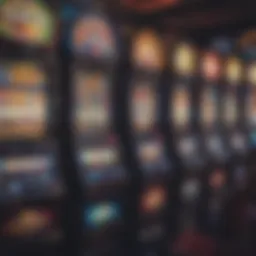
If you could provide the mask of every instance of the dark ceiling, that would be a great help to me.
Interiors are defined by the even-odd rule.
[[[141,10],[137,10],[134,6],[130,9],[127,5],[122,5],[120,0],[109,0],[108,8],[113,15],[118,19],[126,23],[153,24],[165,30],[177,31],[186,33],[189,31],[193,32],[202,30],[213,31],[220,28],[224,29],[228,27],[238,29],[244,26],[251,26],[256,25],[256,17],[255,12],[256,4],[255,0],[211,0],[192,0],[182,1],[170,6],[165,6],[162,8],[157,8]]]

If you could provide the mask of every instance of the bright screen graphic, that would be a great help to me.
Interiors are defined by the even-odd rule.
[[[204,77],[211,80],[216,79],[218,79],[220,75],[221,69],[220,61],[218,57],[218,56],[212,53],[206,53],[203,57],[201,61],[202,61],[202,72]]]
[[[81,152],[81,158],[82,162],[88,166],[96,168],[97,167],[105,167],[110,166],[117,165],[118,161],[119,161],[119,157],[118,153],[116,149],[111,147],[100,147],[96,148],[90,148],[85,150]]]
[[[240,81],[242,77],[242,65],[240,61],[238,59],[234,58],[229,58],[226,63],[226,73],[227,81],[232,84]]]
[[[236,123],[238,116],[238,112],[237,114],[238,109],[237,102],[235,95],[234,95],[230,93],[230,94],[227,95],[225,103],[225,109],[224,113],[225,121],[228,125],[234,125]]]
[[[113,32],[110,26],[102,17],[94,15],[89,15],[81,18],[76,22],[73,31],[72,39],[72,43],[73,51],[80,54],[91,56],[97,58],[109,59],[114,57],[116,53],[116,44]]]
[[[8,63],[0,65],[0,127],[1,125],[0,134],[0,138],[3,139],[32,138],[38,138],[45,135],[47,123],[47,99],[45,91],[45,87],[47,82],[45,72],[37,64],[30,62],[17,62],[15,63]]]
[[[194,49],[188,44],[184,43],[179,43],[176,48],[174,52],[174,55],[172,61],[172,65],[177,73],[181,75],[191,75],[194,73],[196,64],[196,53]]]
[[[75,112],[75,119],[76,129],[81,133],[94,133],[100,130],[104,130],[109,127],[110,117],[109,95],[110,91],[108,78],[102,73],[89,73],[77,72],[74,78],[75,88],[75,105],[76,103]]]
[[[159,70],[163,67],[164,63],[164,59],[162,50],[163,48],[161,40],[155,34],[155,33],[149,30],[145,30],[140,33],[135,37],[133,41],[132,52],[132,56],[133,64],[137,67],[146,69],[151,70]]]
[[[173,118],[174,125],[181,127],[187,126],[189,122],[191,107],[189,94],[188,89],[180,86],[177,86],[171,97],[171,99],[169,103],[172,111],[170,111],[171,115],[172,120]]]
[[[114,202],[102,202],[102,203],[90,205],[85,209],[84,216],[85,222],[87,226],[88,227],[93,230],[98,230],[104,228],[105,228],[115,222],[120,221],[121,217],[121,209],[120,205]]]
[[[151,87],[146,83],[148,82],[142,82],[134,86],[134,87],[131,98],[131,112],[132,122],[135,129],[140,132],[146,131],[152,128],[156,120],[156,94],[152,87]]]
[[[204,124],[204,125],[211,126],[215,123],[217,116],[217,107],[216,96],[214,90],[208,88],[204,90],[202,99],[201,110],[202,115],[201,117]]]
[[[52,165],[51,159],[46,156],[36,155],[34,156],[18,156],[14,157],[2,158],[0,160],[0,171],[1,173],[5,173],[9,175],[22,174],[34,174],[34,173],[38,174],[50,169]]]
[[[17,41],[29,44],[42,45],[47,45],[52,43],[54,35],[56,28],[56,26],[53,14],[48,9],[43,2],[36,0],[5,0],[0,7],[0,34]]]
[[[143,213],[150,213],[148,214],[156,213],[162,210],[165,208],[167,200],[167,195],[166,191],[163,186],[157,185],[156,186],[152,186],[146,189],[143,193],[140,200],[141,204],[140,206],[142,214]]]

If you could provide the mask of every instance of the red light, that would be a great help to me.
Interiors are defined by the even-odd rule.
[[[220,67],[221,69],[220,61],[218,57],[218,56],[213,53],[208,53],[204,55],[202,61],[202,68],[203,76],[204,76],[208,79],[215,79],[219,78],[220,74]]]

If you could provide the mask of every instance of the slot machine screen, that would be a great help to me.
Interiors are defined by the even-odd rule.
[[[72,33],[72,50],[79,55],[89,56],[98,59],[106,59],[110,60],[114,59],[117,53],[116,48],[115,36],[114,35],[110,25],[106,19],[100,16],[91,14],[93,15],[86,15],[80,18],[75,22],[74,27]]]
[[[217,115],[216,104],[216,98],[215,100],[216,95],[215,95],[214,91],[209,88],[204,90],[202,104],[203,105],[202,110],[202,120],[205,126],[211,127],[215,122],[216,120]]]
[[[155,33],[149,30],[144,30],[136,35],[133,40],[132,49],[132,60],[133,66],[134,76],[131,82],[132,88],[130,98],[130,111],[132,122],[133,128],[138,132],[145,132],[153,128],[156,122],[157,116],[157,89],[158,81],[161,70],[163,67],[163,58],[162,45],[161,41]]]
[[[229,125],[233,126],[235,124],[238,117],[237,108],[237,101],[235,97],[235,96],[230,93],[229,94],[225,100],[225,113],[224,111],[225,121],[227,125]]]
[[[211,53],[208,53],[203,56],[201,69],[202,67],[202,74],[205,80],[202,90],[203,90],[202,99],[201,112],[202,110],[202,116],[201,116],[204,127],[210,128],[216,123],[218,115],[218,103],[217,86],[216,82],[220,76],[220,61],[217,55],[215,55]]]
[[[114,146],[106,144],[107,145],[92,146],[85,148],[81,149],[79,155],[79,160],[81,167],[86,166],[86,172],[83,172],[83,176],[85,181],[88,185],[92,185],[109,182],[117,182],[121,181],[125,179],[125,171],[122,167],[121,163],[120,156],[118,149]]]
[[[80,133],[94,133],[98,131],[106,130],[110,125],[110,119],[111,121],[110,112],[111,114],[109,100],[110,96],[109,79],[105,73],[99,71],[91,72],[84,72],[81,70],[75,72],[74,80],[75,90],[75,105],[76,103],[75,112],[75,116],[76,130]]]
[[[150,130],[154,126],[156,119],[157,112],[156,107],[156,93],[154,89],[154,88],[148,84],[152,82],[144,81],[140,81],[142,82],[137,82],[133,91],[132,90],[131,103],[131,111],[134,128],[138,131],[142,132],[145,131]]]
[[[0,34],[4,35],[7,38],[23,43],[35,45],[47,45],[51,44],[53,39],[56,28],[56,23],[54,19],[54,15],[48,8],[44,2],[39,0],[3,0],[0,4]]]
[[[190,98],[189,91],[181,85],[177,87],[173,93],[173,97],[171,103],[172,105],[173,103],[173,108],[171,105],[171,107],[173,110],[172,117],[173,115],[174,124],[178,127],[185,127],[189,125],[190,111]]]
[[[46,87],[48,83],[46,73],[41,65],[31,61],[10,62],[6,61],[0,65],[0,127],[1,125],[0,134],[0,140],[26,139],[24,138],[34,139],[41,138],[45,135],[47,127],[48,105],[46,91]]]
[[[192,76],[195,70],[196,60],[196,52],[194,48],[188,44],[181,42],[183,43],[179,43],[174,50],[174,51],[171,62],[171,66],[173,67],[176,74],[184,76]]]
[[[89,136],[100,133],[108,132],[111,127],[112,111],[111,105],[112,79],[114,64],[117,54],[117,40],[114,34],[113,28],[106,18],[100,15],[92,14],[86,14],[76,20],[71,33],[71,46],[74,57],[74,64],[71,68],[72,75],[73,101],[74,106],[72,109],[72,122],[78,135]]]
[[[224,105],[225,103],[224,112],[224,119],[225,123],[229,126],[231,126],[235,125],[237,120],[238,120],[238,101],[237,88],[238,84],[241,80],[242,74],[242,68],[241,64],[239,60],[235,58],[229,58],[226,64],[226,80],[227,82],[226,95],[224,98]]]
[[[256,126],[256,63],[252,63],[247,69],[247,79],[251,87],[250,92],[248,95],[249,98],[247,100],[248,107],[247,111],[248,115],[248,119],[251,126],[254,127]]]
[[[133,64],[136,68],[146,70],[159,72],[163,66],[164,64],[164,59],[162,42],[161,41],[155,33],[149,30],[144,30],[134,37],[134,39],[132,43],[132,60]]]
[[[183,81],[174,81],[175,85],[172,90],[170,94],[169,107],[170,118],[173,122],[177,129],[180,128],[184,128],[188,127],[190,119],[191,109],[191,89],[189,85],[189,81],[185,78],[191,79],[190,78],[193,74],[195,70],[196,61],[195,56],[195,50],[189,45],[185,43],[179,43],[174,51],[172,58],[171,64],[172,68],[176,74],[184,78]]]

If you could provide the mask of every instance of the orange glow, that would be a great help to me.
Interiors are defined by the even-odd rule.
[[[142,195],[141,206],[143,211],[152,213],[158,211],[163,208],[166,201],[166,194],[164,188],[160,187],[161,186],[157,186],[155,187],[150,188]]]
[[[164,56],[162,43],[160,39],[153,31],[149,30],[144,30],[140,32],[134,37],[133,41],[132,52],[132,60],[135,66],[141,67],[147,69],[154,70],[158,70],[162,68],[163,68],[164,62]]]

